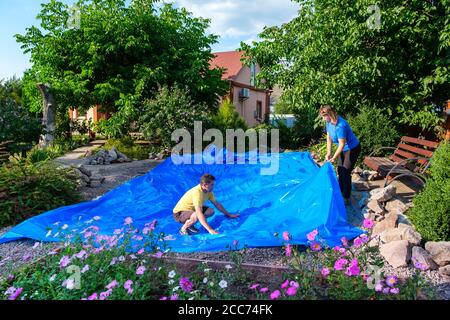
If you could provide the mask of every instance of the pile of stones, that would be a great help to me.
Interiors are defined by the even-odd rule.
[[[162,160],[170,156],[171,154],[170,150],[168,149],[164,149],[164,150],[157,154],[155,153],[149,153],[149,159],[154,160]]]
[[[106,150],[102,149],[99,151],[94,155],[87,158],[86,159],[84,163],[86,165],[108,165],[114,163],[120,163],[131,162],[132,160],[122,153],[118,151],[113,147],[111,150]]]
[[[104,182],[105,178],[102,176],[98,174],[94,174],[83,165],[77,165],[79,166],[73,168],[73,170],[78,177],[77,182],[80,187],[84,187],[97,188]]]

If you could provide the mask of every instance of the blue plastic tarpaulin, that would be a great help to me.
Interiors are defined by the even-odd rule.
[[[333,167],[328,162],[321,167],[317,166],[308,152],[290,152],[271,154],[271,162],[278,161],[278,173],[271,175],[261,175],[261,169],[270,165],[260,163],[251,164],[252,156],[248,153],[234,156],[244,158],[245,163],[219,164],[179,164],[181,157],[169,158],[145,175],[129,181],[96,200],[56,209],[24,221],[0,237],[0,243],[29,238],[39,241],[61,241],[48,230],[56,224],[68,226],[68,230],[76,229],[80,233],[79,224],[85,222],[92,223],[94,217],[101,217],[93,223],[100,228],[99,234],[112,236],[115,229],[122,227],[125,219],[131,217],[135,227],[140,228],[156,219],[158,223],[157,231],[162,231],[171,239],[166,244],[175,252],[222,251],[238,239],[240,246],[257,247],[282,246],[282,240],[274,236],[275,233],[289,232],[291,236],[290,244],[308,244],[306,234],[317,228],[320,236],[330,246],[338,245],[342,236],[352,239],[364,233],[347,222],[346,210]],[[216,177],[214,192],[217,200],[231,213],[240,213],[240,218],[230,219],[215,209],[215,216],[208,219],[209,224],[221,234],[211,236],[198,222],[197,226],[201,231],[198,235],[182,236],[178,234],[181,224],[173,220],[172,209],[185,192],[199,183],[200,176],[208,172]],[[194,155],[205,160],[205,155]],[[212,206],[211,202],[204,205]]]

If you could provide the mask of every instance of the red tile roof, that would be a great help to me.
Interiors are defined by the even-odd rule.
[[[211,69],[218,67],[226,69],[221,79],[227,80],[232,79],[237,76],[237,75],[243,67],[243,65],[240,60],[244,53],[243,51],[230,51],[224,52],[214,53],[215,57],[211,60],[210,65]]]

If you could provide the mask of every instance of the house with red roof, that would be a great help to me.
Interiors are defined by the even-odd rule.
[[[260,66],[256,63],[251,65],[250,67],[245,65],[241,62],[244,52],[240,51],[230,51],[224,52],[214,53],[214,57],[210,63],[210,68],[224,68],[222,79],[228,81],[230,85],[230,89],[228,94],[223,98],[229,98],[236,108],[237,111],[250,127],[253,127],[264,122],[268,118],[270,111],[269,105],[270,101],[270,92],[272,91],[256,87],[256,76],[260,71]]]
[[[241,61],[243,55],[243,51],[230,51],[224,52],[214,53],[214,57],[210,63],[210,68],[224,68],[222,79],[228,81],[230,86],[229,92],[222,99],[229,98],[236,108],[237,111],[246,122],[249,127],[253,127],[264,122],[268,119],[270,111],[270,90],[262,89],[255,86],[256,80],[256,76],[260,71],[260,66],[256,63],[246,67]],[[69,110],[69,115],[72,120],[83,120],[95,122],[101,119],[106,119],[110,115],[99,112],[100,106],[94,106],[88,110],[85,114],[79,114],[78,109]]]

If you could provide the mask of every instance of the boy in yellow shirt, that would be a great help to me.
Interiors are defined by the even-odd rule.
[[[215,214],[213,209],[203,205],[209,199],[217,209],[230,218],[237,218],[240,214],[230,214],[216,199],[212,191],[213,191],[215,181],[215,177],[209,174],[206,174],[201,177],[200,184],[187,191],[179,201],[173,210],[173,216],[176,221],[182,223],[183,225],[180,230],[180,235],[188,235],[197,233],[200,231],[193,226],[198,220],[210,234],[220,234],[212,228],[207,222],[206,218],[210,217]]]

